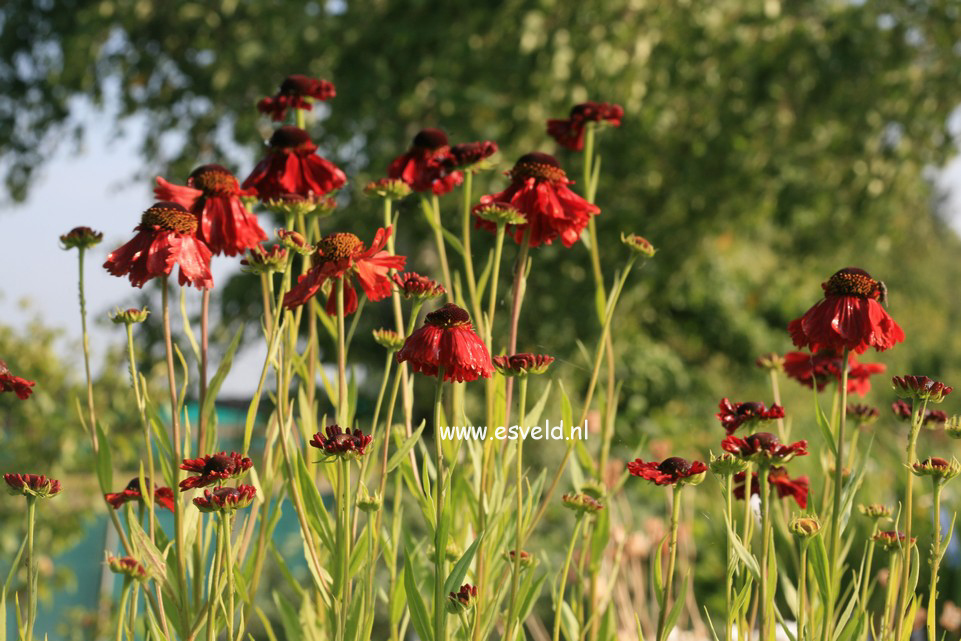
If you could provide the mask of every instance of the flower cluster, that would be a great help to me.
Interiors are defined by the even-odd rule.
[[[357,458],[365,455],[367,446],[372,442],[372,437],[363,433],[360,429],[344,430],[339,425],[328,425],[323,432],[316,432],[308,444],[323,451],[328,458]]]
[[[452,169],[450,158],[450,148],[447,135],[444,131],[434,128],[426,128],[416,134],[408,151],[394,159],[390,164],[387,172],[390,179],[401,180],[417,192],[432,192],[437,195],[443,195],[464,181],[462,173]]]
[[[783,418],[785,414],[781,406],[773,404],[769,410],[763,402],[732,402],[727,398],[723,398],[719,404],[719,411],[716,416],[728,434],[731,434],[742,426],[753,426],[760,422]]]
[[[463,584],[460,588],[458,592],[449,592],[447,607],[448,611],[454,614],[459,614],[473,607],[478,593],[478,588],[470,584]]]
[[[760,432],[748,436],[743,439],[730,433],[721,443],[722,449],[745,460],[768,466],[772,463],[784,463],[791,460],[796,456],[804,456],[808,454],[806,440],[799,441],[789,445],[781,444],[779,438],[772,433]]]
[[[439,283],[427,277],[421,275],[415,272],[392,273],[391,278],[398,290],[405,299],[427,300],[439,297],[446,293],[445,288]]]
[[[299,74],[287,75],[281,84],[277,92],[272,96],[261,99],[257,104],[258,111],[269,116],[275,121],[284,121],[289,109],[312,110],[313,101],[326,101],[336,96],[336,87],[328,81]]]
[[[552,137],[562,146],[570,150],[579,151],[583,150],[585,127],[590,123],[606,123],[615,127],[620,126],[624,113],[623,108],[619,105],[611,103],[589,101],[573,106],[567,119],[548,119],[547,124],[547,133]]]
[[[257,490],[251,485],[239,485],[235,487],[217,487],[212,490],[206,489],[203,495],[193,499],[194,505],[202,512],[231,512],[247,507],[252,503]]]
[[[242,477],[252,466],[252,460],[236,452],[221,452],[214,455],[207,455],[201,458],[184,460],[180,468],[198,475],[188,477],[181,481],[179,485],[181,491],[208,486],[228,479]]]

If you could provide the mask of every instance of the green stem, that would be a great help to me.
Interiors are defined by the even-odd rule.
[[[174,472],[174,484],[179,483],[180,467],[183,457],[175,374],[173,356],[173,349],[170,319],[169,290],[168,275],[161,278],[162,296],[162,318],[166,358],[168,387],[170,398],[173,445],[171,468]],[[182,623],[185,628],[189,625],[190,617],[187,584],[183,514],[182,500],[174,500],[175,536],[175,551],[177,558],[177,578],[180,586]]]
[[[350,564],[352,532],[350,501],[350,462],[345,458],[341,462],[341,501],[342,537],[338,545],[341,556],[340,599],[340,619],[338,629],[338,637],[344,639],[347,630],[350,599]]]
[[[87,325],[84,280],[84,267],[85,247],[78,247],[78,285],[82,332],[82,341],[87,391],[87,400],[90,428],[95,453],[99,448],[98,438],[96,426],[96,419],[90,363],[89,335]]]
[[[554,622],[552,641],[558,641],[560,636],[560,629],[564,599],[564,594],[573,554],[577,542],[579,538],[580,531],[583,521],[583,515],[578,515],[576,523],[568,547],[562,572],[559,578],[559,583],[555,607]],[[518,548],[515,554],[515,566],[520,556],[520,549]]]
[[[472,193],[473,172],[469,170],[464,172],[462,220],[462,241],[464,252],[465,272],[472,313],[481,335],[485,334],[474,271],[471,247],[471,227],[470,220]]]
[[[806,579],[807,553],[808,541],[803,541],[800,556],[800,565],[798,587],[798,601],[797,620],[796,637],[797,641],[804,641],[804,633],[806,601],[807,595]]]
[[[900,554],[896,552],[889,552],[889,577],[885,599],[885,603],[882,618],[880,640],[887,641],[888,637],[888,627],[893,623],[892,618],[892,608],[896,607],[897,595],[896,587],[900,584],[898,565],[901,558]]]
[[[223,533],[223,520],[218,521],[217,532],[217,546],[215,551],[212,576],[205,606],[207,621],[207,641],[216,641],[217,635],[217,604],[219,600],[221,592],[221,578],[223,571],[224,556]]]
[[[203,410],[207,393],[208,350],[209,344],[209,312],[210,290],[204,289],[202,295],[201,326],[201,351],[199,393],[198,405],[200,409],[198,421],[197,444],[197,454],[202,455],[206,450],[207,421]]]
[[[224,558],[224,564],[226,568],[227,582],[228,605],[227,628],[227,637],[228,641],[234,641],[235,637],[234,633],[235,615],[235,588],[233,568],[234,565],[231,538],[231,516],[227,513],[222,513],[221,518],[221,524],[223,540]]]
[[[865,569],[862,579],[861,608],[862,612],[866,613],[868,604],[868,595],[872,573],[873,557],[875,549],[875,544],[874,537],[878,531],[878,522],[874,521],[870,537],[868,540],[868,546],[866,554]]]
[[[733,565],[734,549],[732,535],[728,533],[727,537],[725,578],[726,628],[725,641],[732,641],[732,631],[734,623],[733,600]],[[725,484],[725,497],[726,517],[730,528],[729,532],[733,531],[734,518],[733,511],[733,488],[734,482],[733,475],[728,475]]]
[[[435,503],[435,512],[434,563],[435,567],[434,586],[434,641],[446,641],[446,596],[444,592],[444,586],[446,579],[446,528],[442,527],[444,503],[444,489],[445,481],[443,447],[440,420],[443,396],[444,368],[438,368],[434,400],[434,411],[435,425],[434,429],[436,478],[434,491]]]
[[[124,636],[125,623],[126,619],[126,614],[131,587],[131,578],[125,577],[123,581],[122,596],[118,611],[117,625],[115,637],[115,641],[122,641]]]
[[[488,306],[487,323],[485,329],[485,337],[487,341],[488,350],[491,346],[494,318],[496,307],[497,294],[502,253],[505,235],[505,224],[499,222],[497,226],[495,240],[495,246],[489,294],[488,299]]]
[[[348,423],[348,413],[346,365],[344,296],[344,287],[343,278],[336,280],[337,296],[337,336],[338,358],[338,388],[337,421],[339,425],[346,427]]]
[[[156,519],[154,501],[155,494],[153,488],[156,481],[153,454],[151,432],[149,424],[146,418],[145,407],[140,386],[139,375],[136,363],[132,324],[126,324],[127,351],[129,363],[129,369],[136,403],[144,437],[145,452],[147,460],[148,488],[143,488],[141,493],[148,506],[149,537],[151,542],[155,541]]]
[[[38,570],[34,550],[34,531],[36,511],[36,496],[26,496],[27,504],[27,538],[26,561],[28,569],[28,605],[26,637],[27,641],[32,641],[37,608]]]
[[[669,556],[663,604],[659,614],[657,630],[656,641],[666,641],[666,633],[665,626],[667,613],[669,609],[673,588],[673,581],[676,558],[677,540],[680,510],[680,493],[682,489],[682,484],[676,484],[673,488],[670,545],[669,543]]]
[[[523,537],[523,438],[518,435],[515,465],[516,485],[516,512],[515,519],[516,525],[515,550],[522,550]],[[516,602],[519,591],[520,567],[521,556],[518,551],[515,555],[509,602],[509,608],[506,623],[506,640],[511,641],[514,636],[514,618],[516,614],[517,603]],[[519,414],[521,427],[526,427],[526,402],[528,378],[525,376],[520,379],[519,392]]]
[[[443,279],[443,283],[446,289],[446,297],[448,302],[455,302],[451,276],[447,256],[440,215],[439,200],[435,194],[429,201],[426,195],[421,195],[421,201],[422,209],[434,236],[435,244],[438,254]]]
[[[937,639],[936,630],[936,607],[938,574],[941,558],[941,524],[940,513],[942,484],[939,479],[934,479],[934,540],[931,552],[931,572],[927,613],[927,639]],[[905,544],[910,545],[910,538]]]
[[[904,506],[905,522],[904,528],[905,538],[902,554],[901,582],[898,608],[897,606],[895,635],[899,635],[903,629],[906,610],[913,595],[910,588],[911,560],[911,545],[913,514],[913,487],[914,475],[911,467],[916,460],[916,442],[923,422],[926,409],[926,401],[919,406],[916,399],[912,405],[912,422],[906,454],[905,466],[907,470],[907,475]]]
[[[778,371],[772,368],[770,371],[770,380],[772,392],[773,403],[782,406],[779,386]],[[777,422],[778,436],[782,442],[786,441],[787,437],[785,429],[785,423],[783,417],[778,417]]]
[[[833,495],[833,508],[831,514],[829,560],[831,571],[830,582],[831,594],[825,606],[825,617],[822,627],[822,641],[827,641],[833,633],[836,598],[834,593],[840,571],[838,567],[838,556],[840,544],[841,514],[843,487],[844,457],[844,442],[846,422],[847,392],[849,367],[848,356],[850,351],[844,347],[841,358],[842,372],[839,388],[840,402],[839,401],[837,440],[834,460],[835,468]]]
[[[769,585],[768,580],[768,565],[770,561],[770,542],[772,531],[770,500],[770,489],[768,481],[769,467],[762,464],[759,469],[759,482],[761,502],[762,526],[762,548],[760,568],[760,641],[770,641],[772,632],[771,607],[775,586]],[[746,484],[746,492],[750,486]]]
[[[531,230],[531,225],[527,224],[525,228],[515,265],[512,292],[512,301],[508,349],[507,356],[513,356],[516,352],[517,337],[520,313],[526,288],[526,276]],[[513,382],[513,378],[509,377],[506,382],[505,399],[505,425],[509,427],[511,409]]]

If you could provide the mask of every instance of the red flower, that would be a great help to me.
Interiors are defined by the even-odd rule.
[[[498,372],[504,376],[524,377],[530,374],[543,374],[554,361],[554,357],[545,354],[519,353],[510,356],[504,355],[497,355],[492,358],[493,365]]]
[[[185,460],[179,468],[199,475],[185,478],[179,485],[181,491],[207,486],[231,478],[239,477],[252,467],[252,460],[236,452],[222,452],[213,456],[209,455],[199,458]]]
[[[606,122],[616,127],[620,126],[623,115],[623,108],[616,104],[589,101],[576,105],[572,108],[568,119],[548,119],[547,124],[547,133],[565,148],[576,151],[582,151],[584,144],[584,127],[589,122]]]
[[[442,285],[431,279],[414,272],[394,273],[391,278],[401,294],[406,299],[412,298],[422,300],[436,298],[443,295],[446,290]]]
[[[401,180],[406,183],[415,191],[422,192],[431,191],[438,196],[449,192],[464,180],[461,171],[452,171],[448,165],[451,161],[447,134],[439,129],[427,128],[420,131],[414,138],[408,151],[394,159],[390,164],[387,171],[389,178]]]
[[[108,493],[104,495],[105,499],[114,509],[118,509],[127,502],[132,500],[141,501],[143,498],[140,486],[139,478],[136,477],[131,480],[123,491],[116,493]],[[172,512],[174,511],[174,495],[172,490],[167,487],[157,487],[154,492],[154,500],[157,505]],[[148,488],[152,485],[149,478],[144,478]]]
[[[16,376],[12,374],[3,360],[0,360],[0,393],[13,392],[22,400],[26,400],[32,393],[32,388],[35,384],[35,382]]]
[[[805,475],[792,480],[783,467],[772,466],[768,473],[768,482],[776,489],[778,498],[784,498],[789,497],[793,498],[801,509],[806,509],[809,490],[809,478]],[[734,497],[738,499],[744,499],[745,472],[740,472],[735,475]],[[758,473],[754,472],[752,476],[751,495],[759,495],[760,491],[758,477]]]
[[[882,304],[887,292],[882,282],[873,279],[868,273],[861,269],[850,267],[839,271],[823,284],[824,298],[807,311],[802,317],[791,322],[788,327],[794,343],[799,348],[808,347],[813,353],[825,348],[840,351],[847,348],[861,354],[870,347],[883,351],[904,340],[904,331],[887,313]]]
[[[308,444],[314,447],[320,449],[329,457],[356,458],[364,455],[368,446],[372,442],[372,437],[363,433],[360,429],[344,430],[339,425],[328,425],[323,432],[316,433]]]
[[[732,434],[736,430],[745,424],[752,425],[758,422],[782,418],[785,416],[783,408],[775,403],[769,410],[762,402],[746,402],[732,403],[728,398],[723,398],[719,404],[720,412],[716,415],[728,434]]]
[[[357,309],[357,295],[351,283],[354,274],[369,300],[378,301],[391,295],[391,280],[388,275],[390,269],[402,269],[407,257],[393,255],[384,249],[392,231],[391,227],[379,229],[368,249],[353,233],[335,233],[318,240],[313,258],[313,265],[307,273],[299,277],[298,283],[284,297],[284,307],[291,308],[304,304],[316,294],[328,279],[342,279],[344,288],[344,312],[349,315]],[[337,299],[336,288],[332,287],[326,302],[326,312],[334,316],[337,312]]]
[[[640,458],[628,463],[628,469],[631,474],[653,482],[658,485],[696,484],[703,480],[708,467],[701,461],[691,461],[678,457],[670,457],[661,462],[645,462]]]
[[[953,391],[953,387],[925,376],[918,376],[906,375],[892,377],[892,384],[898,396],[933,403],[941,403],[945,397]]]
[[[808,442],[804,440],[788,445],[781,444],[777,436],[770,433],[760,432],[747,436],[744,440],[730,433],[721,443],[722,449],[743,459],[757,462],[761,464],[768,464],[772,461],[784,463],[797,456],[804,456],[808,454],[806,447]]]
[[[174,202],[191,211],[199,220],[198,237],[206,243],[213,253],[234,256],[256,246],[267,238],[256,217],[244,205],[241,196],[254,196],[256,191],[240,189],[237,179],[224,167],[214,164],[199,166],[188,177],[187,186],[175,185],[158,176],[156,180],[155,195],[160,200]]]
[[[427,314],[424,325],[409,336],[396,356],[398,363],[409,362],[413,370],[429,376],[436,376],[439,368],[443,368],[444,380],[462,382],[491,377],[493,370],[491,358],[485,345],[473,330],[468,313],[457,305],[449,303],[439,309]]]
[[[833,349],[823,349],[813,354],[795,351],[785,354],[783,367],[787,376],[810,388],[816,385],[819,392],[831,382],[841,380],[842,373],[841,354]],[[871,390],[870,376],[886,371],[886,365],[875,363],[859,363],[856,352],[849,352],[849,364],[847,392],[864,396]]]
[[[479,205],[474,208],[475,212],[492,204],[510,205],[525,216],[525,223],[508,226],[518,244],[522,242],[526,231],[530,225],[530,247],[536,247],[543,243],[550,244],[559,236],[566,247],[571,247],[579,238],[582,231],[588,224],[591,216],[599,214],[601,210],[566,187],[570,182],[556,160],[548,154],[534,152],[522,156],[508,174],[512,180],[511,185],[503,192],[482,196]],[[478,218],[475,223],[476,227],[494,231],[497,224]]]
[[[892,411],[896,417],[904,421],[910,421],[912,418],[912,405],[904,400],[899,400],[892,403],[891,407]],[[949,417],[946,412],[939,410],[926,410],[922,424],[926,426],[930,423],[937,425],[946,423]]]
[[[291,108],[308,110],[312,110],[312,100],[326,101],[336,96],[336,90],[334,85],[328,81],[299,74],[294,74],[286,77],[275,95],[271,97],[265,97],[258,102],[257,108],[262,114],[270,115],[273,121],[283,121],[286,116],[287,110]]]
[[[243,189],[254,188],[261,201],[278,199],[289,193],[305,197],[320,197],[346,184],[346,177],[343,171],[330,162],[315,153],[317,148],[306,131],[293,126],[283,126],[276,130],[270,139],[267,155],[258,163],[242,185]]]
[[[25,496],[31,496],[39,498],[45,498],[52,497],[60,493],[62,488],[60,481],[42,475],[28,474],[17,474],[9,473],[3,475],[3,480],[8,484],[10,494],[21,494]]]
[[[232,511],[247,507],[251,504],[256,493],[255,487],[248,485],[240,485],[236,487],[218,487],[213,490],[205,490],[203,495],[193,499],[193,503],[201,512]]]
[[[198,225],[197,218],[177,202],[157,202],[143,214],[140,224],[134,229],[138,233],[127,243],[109,254],[104,265],[108,272],[116,276],[128,275],[132,284],[139,288],[153,278],[170,275],[175,265],[179,265],[180,269],[178,281],[180,285],[190,284],[200,289],[209,289],[213,287],[213,280],[210,270],[211,250],[195,236]]]
[[[473,169],[476,165],[494,154],[498,151],[498,145],[492,141],[480,141],[457,144],[450,147],[449,154],[443,161],[444,165],[447,170],[465,169]]]

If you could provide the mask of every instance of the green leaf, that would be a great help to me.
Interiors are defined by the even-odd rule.
[[[542,574],[536,578],[534,573],[530,571],[519,589],[519,594],[518,621],[523,621],[528,617],[534,606],[542,590],[544,584],[547,578],[547,574]]]
[[[411,561],[413,554],[408,541],[405,542],[404,566],[405,564],[404,580],[408,606],[411,616],[411,620],[419,637],[424,641],[433,641],[433,632],[427,612],[426,606],[417,586]]]
[[[608,543],[610,532],[610,509],[603,509],[596,515],[596,519],[591,538],[591,568],[595,569],[598,567]]]
[[[549,379],[545,388],[539,399],[535,404],[526,414],[524,418],[526,424],[531,426],[538,425],[542,414],[548,400],[552,385],[552,380]]]
[[[665,620],[664,633],[662,641],[666,641],[674,627],[686,601],[686,596],[689,574],[685,574],[680,589],[674,602]]]
[[[240,344],[245,329],[242,325],[235,334],[215,374],[209,381],[205,398],[201,411],[202,420],[209,422],[214,411],[216,399],[224,380],[232,367],[233,359]]]
[[[561,625],[565,638],[569,641],[578,641],[580,633],[580,625],[571,607],[566,601],[562,601],[560,605]]]
[[[445,582],[444,589],[444,593],[454,592],[458,591],[466,574],[475,554],[477,548],[484,536],[478,536],[469,547],[460,559],[455,564]]]
[[[397,448],[388,461],[387,468],[388,473],[392,472],[408,455],[411,449],[415,446],[426,426],[426,420],[423,420],[413,434],[408,438]]]
[[[651,566],[652,578],[652,585],[655,591],[655,595],[659,608],[665,608],[665,595],[663,579],[662,560],[664,543],[667,539],[668,535],[664,536],[657,546],[654,560]]]
[[[96,430],[99,444],[96,461],[98,481],[99,481],[102,493],[108,493],[113,491],[113,476],[111,454],[110,441],[106,438],[99,420],[96,424]]]

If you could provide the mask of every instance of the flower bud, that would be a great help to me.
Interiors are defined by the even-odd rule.
[[[773,352],[761,356],[756,359],[756,364],[759,368],[777,371],[783,371],[785,358],[777,353]]]
[[[8,486],[8,490],[10,494],[15,495],[20,494],[27,497],[44,498],[53,497],[61,492],[61,485],[59,481],[54,479],[49,478],[44,475],[26,474],[4,474],[3,477]]]
[[[946,396],[950,394],[953,388],[933,380],[926,376],[907,376],[897,376],[892,378],[893,387],[898,395],[903,398],[911,398],[921,401],[927,401],[931,403],[941,403]]]
[[[308,216],[327,217],[337,208],[337,201],[331,197],[316,198],[312,195],[308,197],[299,194],[285,193],[263,202],[265,207],[273,213],[284,216]]]
[[[858,506],[858,509],[861,514],[873,519],[877,521],[891,517],[892,511],[890,507],[880,504],[863,504]]]
[[[132,557],[127,556],[123,557],[119,557],[108,555],[106,561],[108,566],[113,573],[123,575],[130,578],[143,581],[147,579],[147,573],[143,565]]]
[[[456,614],[464,613],[474,605],[478,592],[477,587],[470,584],[464,584],[457,593],[451,591],[448,596],[447,609],[449,613]]]
[[[288,251],[283,245],[272,245],[268,250],[259,245],[250,248],[245,258],[240,261],[243,271],[254,274],[269,274],[273,272],[281,272],[286,268]]]
[[[950,437],[956,439],[961,439],[961,416],[954,415],[950,417],[945,423],[945,433]]]
[[[906,542],[906,536],[903,532],[897,531],[882,531],[875,534],[873,540],[880,545],[887,551],[892,552],[900,552]],[[912,537],[910,541],[910,547],[916,543],[916,537]]]
[[[283,229],[279,229],[275,231],[283,246],[302,255],[308,255],[312,253],[314,249],[299,232]]]
[[[654,256],[657,251],[649,241],[645,238],[632,233],[628,234],[621,233],[621,242],[629,248],[633,254],[650,258]]]
[[[563,495],[562,500],[565,507],[581,515],[596,513],[603,509],[602,503],[584,493],[580,493],[574,494],[571,493]]]
[[[512,206],[501,203],[490,203],[474,208],[473,213],[480,219],[499,225],[520,225],[526,223],[526,218],[522,213]]]
[[[357,507],[364,512],[369,513],[377,511],[381,508],[382,502],[382,498],[379,492],[376,492],[372,495],[369,494],[365,485],[361,484],[359,495],[357,501]]]
[[[530,374],[543,374],[554,361],[552,356],[541,354],[522,353],[509,356],[502,355],[492,356],[492,362],[495,369],[505,377],[525,377]]]
[[[520,568],[529,568],[535,566],[536,560],[527,552],[521,549],[520,556]],[[516,550],[511,550],[503,553],[503,556],[512,568],[514,564],[516,556]]]
[[[793,519],[790,525],[791,531],[799,538],[803,539],[811,537],[817,534],[821,530],[821,525],[817,518],[810,516],[803,516]]]
[[[958,476],[961,471],[961,464],[955,459],[949,462],[945,459],[938,457],[930,457],[922,461],[915,462],[912,466],[912,472],[918,477],[927,476],[931,477],[935,484],[943,484]]]
[[[411,187],[406,183],[399,179],[384,178],[379,180],[370,182],[366,185],[364,190],[367,195],[371,196],[375,196],[390,200],[400,200],[408,196],[412,193]]]
[[[405,338],[395,331],[390,329],[376,329],[372,331],[373,337],[376,343],[391,352],[395,352],[401,349],[405,342]]]
[[[125,310],[117,309],[109,315],[110,320],[116,324],[130,325],[145,322],[150,312],[145,306],[143,309],[131,308]]]

